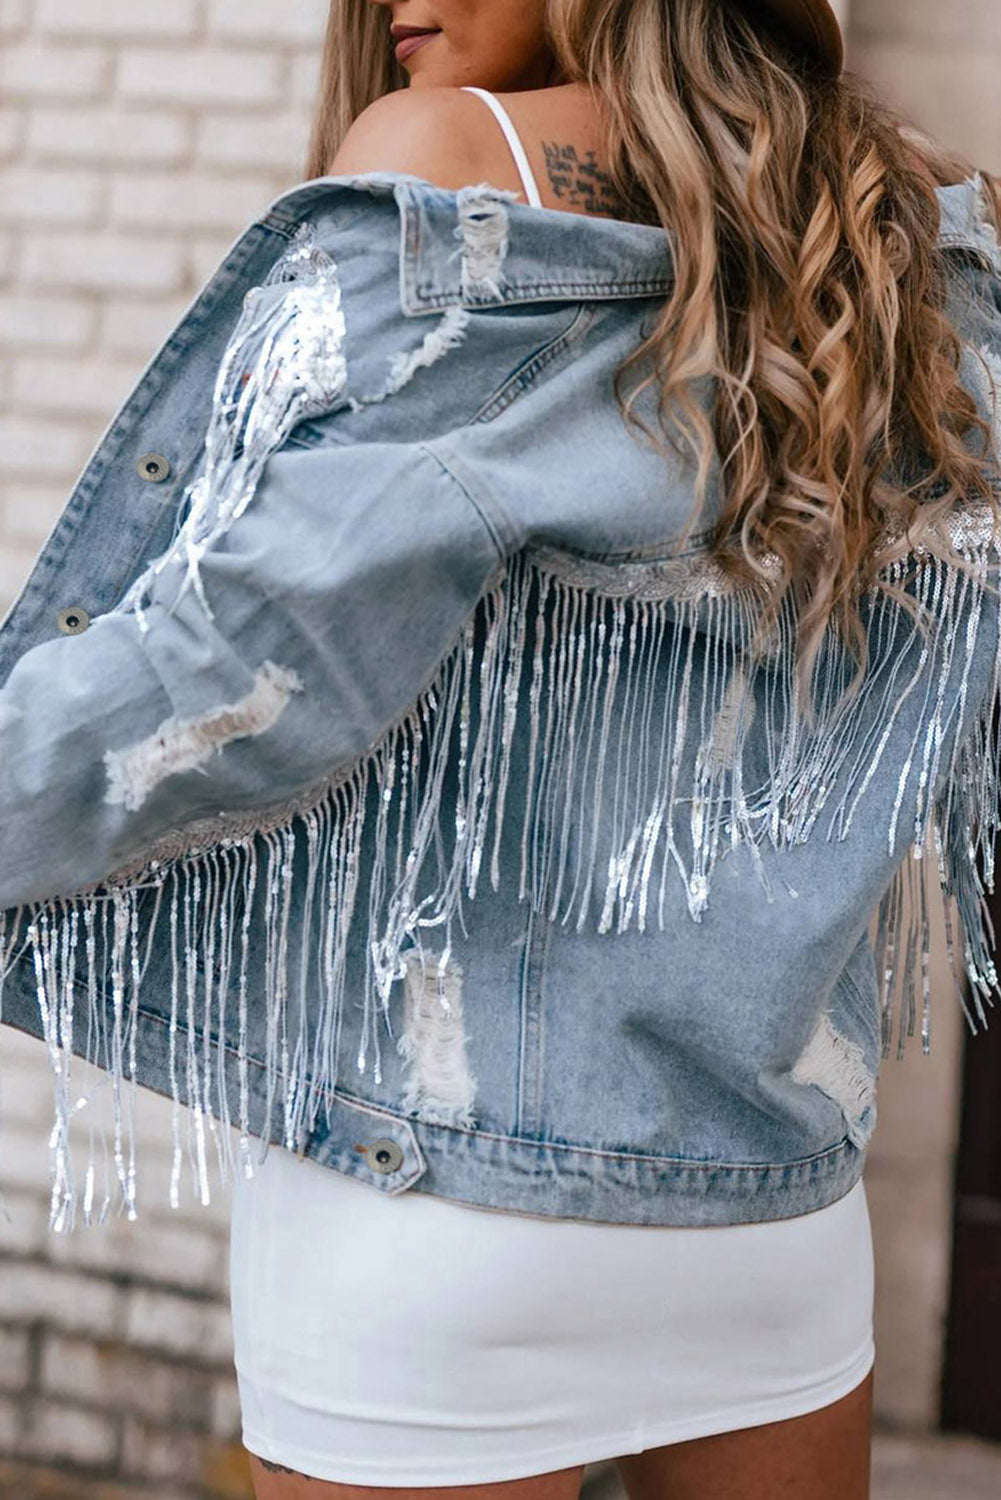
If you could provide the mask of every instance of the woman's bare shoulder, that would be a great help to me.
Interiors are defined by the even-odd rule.
[[[491,117],[484,122],[480,116],[487,113],[479,99],[457,87],[403,88],[385,95],[373,102],[355,119],[327,169],[330,174],[382,171],[410,173],[446,188],[457,188],[469,182],[480,162]]]
[[[356,118],[327,170],[332,174],[378,171],[406,172],[451,190],[481,180],[517,190],[522,187],[511,153],[494,117],[480,98],[458,87],[403,88],[379,98]],[[597,113],[592,96],[584,85],[570,84],[497,95],[521,136],[539,181],[543,199],[549,205],[599,213],[613,211],[601,167]]]

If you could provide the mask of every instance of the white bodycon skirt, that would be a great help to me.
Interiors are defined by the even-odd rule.
[[[485,1210],[413,1191],[392,1197],[273,1145],[253,1179],[234,1179],[230,1250],[231,1306],[244,1444],[255,1455],[319,1479],[373,1486],[446,1486],[512,1480],[806,1413],[838,1400],[863,1381],[874,1361],[872,1239],[863,1182],[824,1210],[768,1223],[713,1227],[653,1227],[564,1220]]]

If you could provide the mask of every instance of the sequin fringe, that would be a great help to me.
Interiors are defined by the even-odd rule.
[[[148,628],[143,607],[152,581],[169,561],[185,562],[185,586],[193,586],[209,619],[213,615],[201,584],[200,563],[206,552],[244,511],[256,492],[266,462],[300,421],[334,411],[347,403],[346,331],[337,262],[318,241],[313,224],[304,220],[263,281],[246,292],[242,310],[216,373],[211,414],[198,473],[185,492],[183,522],[169,549],[134,581],[119,608],[135,612],[142,629]]]
[[[1001,646],[995,646],[991,689],[973,724],[943,765],[944,729],[963,701],[980,634],[985,582],[1000,553],[986,506],[979,515],[955,513],[953,534],[975,566],[973,578],[930,554],[915,554],[915,594],[941,622],[925,643],[900,640],[901,609],[882,592],[872,602],[869,629],[876,653],[861,693],[845,707],[836,694],[840,658],[822,654],[817,680],[824,688],[815,729],[805,735],[789,691],[792,632],[749,667],[745,651],[753,620],[748,598],[735,588],[726,593],[705,559],[616,570],[619,592],[601,592],[602,566],[554,553],[523,554],[497,579],[429,688],[365,759],[297,801],[243,823],[232,817],[192,826],[96,893],[31,908],[28,925],[41,1019],[56,1082],[52,1227],[72,1223],[76,1195],[68,1141],[74,981],[83,955],[93,1059],[111,1075],[115,1103],[113,1161],[127,1213],[136,1212],[135,1156],[125,1084],[135,1081],[136,1012],[147,954],[165,932],[173,954],[169,1065],[176,1116],[171,1201],[176,1207],[181,1160],[177,1076],[185,1069],[191,1159],[198,1196],[208,1202],[210,1151],[228,1171],[230,1109],[221,1062],[207,1038],[223,1035],[227,1004],[237,1004],[240,1096],[236,1102],[242,1170],[252,1172],[247,1086],[248,943],[254,891],[263,883],[267,1011],[268,1132],[278,1111],[284,1144],[294,1150],[337,1082],[335,1054],[349,946],[364,942],[368,953],[364,1021],[356,1067],[381,1082],[378,1012],[390,1028],[389,999],[422,935],[434,931],[443,971],[451,960],[454,924],[481,884],[517,880],[519,896],[552,921],[610,933],[662,924],[671,882],[679,881],[690,917],[698,922],[709,904],[713,868],[731,846],[747,844],[767,890],[761,847],[786,847],[816,836],[848,838],[899,715],[915,693],[925,707],[899,773],[886,847],[901,860],[880,907],[877,961],[883,977],[884,1049],[889,1046],[892,992],[901,981],[901,1039],[913,1030],[919,990],[924,1044],[928,1048],[930,880],[934,872],[949,907],[949,959],[956,977],[954,918],[963,933],[963,965],[979,1020],[999,990],[986,896],[993,888],[992,846],[1000,823],[996,710],[1001,700]],[[292,904],[303,903],[301,944],[315,953],[322,983],[306,994],[307,965],[290,962]],[[748,788],[742,771],[748,731],[759,714],[758,741],[768,761]],[[110,975],[110,1016],[98,1005],[101,973]],[[94,1199],[92,1162],[82,1191],[85,1217]],[[152,912],[140,921],[138,896],[153,886]],[[305,855],[305,887],[292,881],[293,865]],[[360,854],[374,806],[370,861]],[[903,932],[904,891],[910,895],[911,925]],[[512,818],[518,837],[501,851]]]
[[[505,880],[550,921],[610,933],[663,925],[667,900],[679,890],[694,922],[709,904],[715,864],[737,845],[752,852],[754,869],[770,894],[763,852],[822,836],[846,839],[906,707],[920,702],[918,725],[902,762],[886,834],[888,855],[900,856],[891,885],[880,904],[877,958],[882,978],[884,1053],[892,1037],[894,995],[899,988],[900,1040],[913,1031],[920,988],[924,1047],[929,1039],[929,910],[932,872],[946,899],[950,964],[956,974],[957,925],[965,970],[978,1020],[999,992],[986,896],[993,890],[993,844],[1000,824],[997,709],[1001,703],[1001,636],[994,616],[983,608],[1000,545],[988,505],[958,508],[948,520],[953,542],[973,566],[972,576],[920,548],[888,565],[885,577],[911,582],[935,623],[926,643],[885,592],[873,590],[868,618],[871,660],[862,691],[845,701],[853,665],[833,642],[820,655],[814,676],[816,721],[807,733],[793,686],[794,620],[780,613],[771,650],[749,660],[755,598],[704,556],[612,565],[548,550],[521,554],[492,583],[431,685],[370,753],[294,803],[188,826],[118,872],[99,891],[36,905],[0,935],[5,973],[26,940],[32,959],[41,1027],[54,1073],[55,1117],[51,1135],[51,1229],[72,1229],[79,1206],[86,1222],[103,1219],[112,1202],[98,1191],[94,1142],[78,1188],[69,1126],[87,1100],[73,1097],[71,1059],[80,1055],[109,1076],[113,1102],[113,1176],[131,1218],[137,1215],[135,1095],[139,999],[150,954],[170,951],[169,1078],[173,1129],[170,1200],[177,1207],[182,1166],[182,1078],[188,1122],[186,1147],[197,1197],[207,1203],[213,1156],[223,1180],[235,1168],[229,1125],[237,1126],[239,1170],[253,1174],[248,1052],[251,939],[261,938],[266,956],[266,1118],[255,1132],[297,1150],[336,1085],[348,954],[365,956],[363,1019],[355,1067],[381,1081],[379,1013],[390,1033],[390,999],[426,933],[433,933],[440,974],[453,962],[455,924],[484,881],[497,891]],[[189,584],[199,591],[198,559],[249,503],[266,457],[302,417],[335,408],[346,396],[344,329],[335,266],[308,229],[296,237],[263,288],[251,293],[220,369],[202,473],[169,556],[186,560]],[[466,280],[494,283],[501,274],[505,247],[503,205],[486,205],[478,189],[465,208]],[[944,731],[962,713],[974,660],[981,661],[984,618],[993,619],[993,677],[970,734],[954,737],[949,763],[943,764]],[[465,318],[444,323],[406,363],[393,365],[382,399],[461,340]],[[238,1099],[228,1098],[221,1037],[232,1038],[235,1006]],[[133,587],[121,606],[140,617],[152,575],[162,558]],[[74,1033],[81,989],[86,994],[86,1038]]]

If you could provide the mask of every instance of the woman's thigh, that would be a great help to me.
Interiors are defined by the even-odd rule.
[[[647,1450],[615,1460],[630,1500],[772,1500],[780,1494],[784,1500],[869,1500],[873,1371],[863,1382],[840,1401],[802,1416]]]
[[[320,1481],[264,1461],[251,1454],[251,1469],[257,1500],[578,1500],[584,1467],[580,1465],[525,1479],[466,1486],[429,1487],[371,1487]]]

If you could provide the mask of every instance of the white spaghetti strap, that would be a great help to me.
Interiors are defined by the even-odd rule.
[[[501,127],[515,160],[529,204],[536,207],[543,207],[536,180],[519,136],[509,115],[495,95],[485,89],[474,86],[462,86],[463,90],[476,94],[487,103]]]

